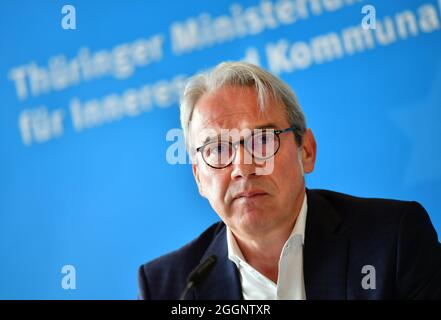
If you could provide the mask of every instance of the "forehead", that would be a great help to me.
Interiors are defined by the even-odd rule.
[[[254,87],[225,86],[211,93],[205,94],[199,99],[195,106],[190,125],[190,131],[196,142],[202,141],[207,137],[203,136],[207,129],[212,129],[216,131],[223,129],[252,129],[260,127],[270,123],[280,127],[280,128],[289,126],[283,106],[275,102],[275,100],[270,98],[265,102],[265,109],[261,111],[258,104],[258,99],[256,91]]]

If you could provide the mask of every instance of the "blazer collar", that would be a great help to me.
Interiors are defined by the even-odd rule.
[[[306,298],[314,300],[321,299],[346,299],[346,288],[348,245],[347,239],[337,234],[337,229],[342,222],[342,218],[329,201],[317,191],[307,189],[308,207],[305,235],[304,258],[304,273]]]

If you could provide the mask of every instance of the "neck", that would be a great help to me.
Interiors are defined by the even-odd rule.
[[[290,231],[286,230],[283,232],[279,232],[278,234],[268,235],[262,238],[248,239],[245,240],[235,236],[238,245],[246,261],[258,271],[277,284],[278,272],[278,264],[283,247],[289,236]]]

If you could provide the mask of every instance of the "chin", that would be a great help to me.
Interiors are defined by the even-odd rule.
[[[247,209],[242,211],[239,218],[238,225],[240,229],[245,230],[249,233],[251,233],[268,229],[274,220],[271,216],[268,215],[268,211],[260,209],[256,209],[252,210]]]

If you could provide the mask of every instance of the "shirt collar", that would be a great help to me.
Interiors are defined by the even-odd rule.
[[[307,196],[305,192],[303,203],[299,214],[296,220],[296,222],[292,232],[289,238],[293,237],[295,235],[300,235],[302,240],[302,244],[304,244],[304,239],[306,223],[307,207]]]
[[[305,192],[303,203],[301,209],[299,213],[292,231],[287,241],[297,235],[301,237],[302,243],[304,245],[304,238],[306,222],[307,208],[307,196]],[[229,260],[233,261],[238,267],[240,263],[245,261],[242,253],[232,232],[228,226],[226,226],[227,237],[228,255]]]

